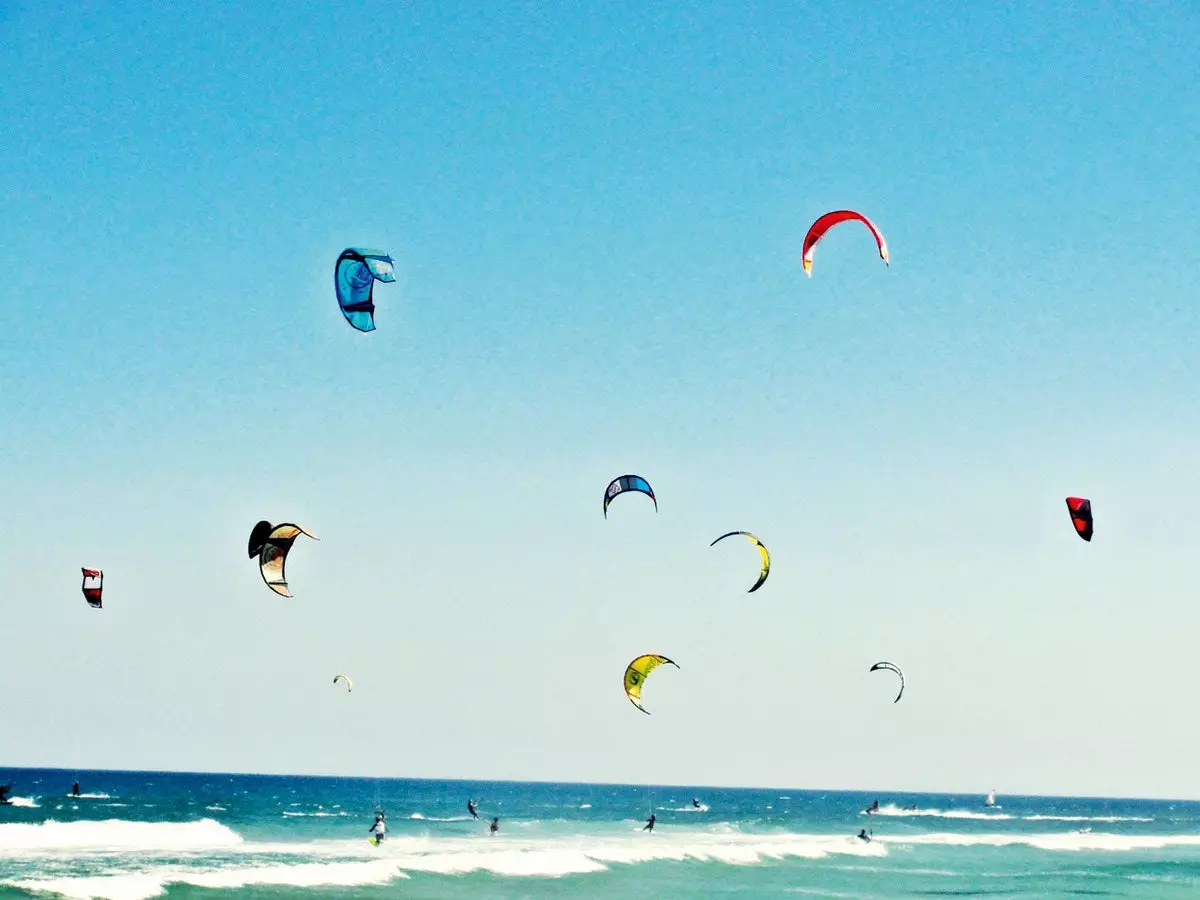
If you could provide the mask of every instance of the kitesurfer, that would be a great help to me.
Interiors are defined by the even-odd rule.
[[[381,843],[385,840],[386,826],[385,817],[383,813],[377,813],[373,826],[369,829],[369,833],[374,832],[376,843]]]
[[[473,819],[478,819],[477,808],[475,801],[472,799],[468,800],[467,808],[469,813]]]
[[[6,785],[0,785],[0,805],[10,805],[11,802],[6,795],[12,790],[13,784],[11,783]]]
[[[498,817],[494,817],[489,827],[489,833],[493,835],[499,830]]]
[[[871,806],[865,809],[866,814],[871,814],[879,812],[879,801],[876,799]]]
[[[72,796],[76,797],[80,796],[80,787],[78,781],[74,781],[72,788]]]
[[[692,801],[693,808],[699,809],[701,805],[698,799],[694,797]]]
[[[865,842],[871,842],[871,837],[867,833],[865,828],[860,830],[859,834],[857,836],[859,839]]]
[[[652,813],[649,818],[646,824],[642,830],[652,833],[656,822],[656,815]]]

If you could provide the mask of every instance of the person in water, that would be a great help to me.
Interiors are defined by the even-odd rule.
[[[498,817],[494,817],[490,824],[489,829],[489,833],[493,835],[499,830]]]
[[[74,781],[72,788],[72,796],[78,797],[80,794],[80,787],[78,781]]]
[[[9,805],[11,801],[8,799],[7,794],[12,790],[13,784],[11,783],[6,785],[0,785],[0,805]]]
[[[384,842],[386,831],[386,825],[384,813],[378,813],[374,823],[369,830],[369,833],[373,832],[377,844]]]
[[[860,830],[859,834],[857,836],[859,839],[865,842],[871,842],[871,837],[867,833],[865,828]]]
[[[652,833],[656,822],[656,816],[652,813],[649,818],[646,824],[642,830]]]
[[[879,811],[879,801],[876,799],[871,806],[864,811],[869,814],[876,813]]]
[[[692,803],[693,808],[699,809],[701,805],[699,799],[694,797]]]
[[[477,808],[475,801],[472,799],[468,800],[467,808],[469,813],[473,819],[478,819]]]

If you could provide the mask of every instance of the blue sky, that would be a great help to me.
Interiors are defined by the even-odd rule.
[[[22,2],[0,8],[0,324],[0,482],[5,764],[852,787],[1200,796],[1192,755],[1200,727],[1192,716],[1196,472],[1194,214],[1200,191],[1200,17],[1189,4],[746,4],[465,5],[424,1],[382,4],[92,4],[86,11]],[[377,291],[376,333],[348,329],[332,300],[332,261],[349,245],[385,247],[397,260],[398,283]],[[243,552],[257,519],[301,522],[322,540],[298,544],[288,567],[295,600],[272,596]],[[857,207],[887,234],[893,265],[883,267],[866,232],[846,224],[819,246],[811,280],[800,269],[801,236],[817,214]],[[619,694],[623,665],[641,652],[666,652],[684,668],[655,673],[642,717]],[[600,517],[602,488],[623,472],[643,473],[659,493],[660,513],[628,497]],[[772,579],[752,597],[754,548],[708,542],[732,528],[758,532],[774,554]],[[1062,500],[1068,493],[1092,496],[1098,521],[1091,546],[1073,536]],[[78,595],[79,566],[105,568],[108,607],[97,614]],[[903,665],[910,687],[898,706],[886,676],[866,672],[880,658]],[[339,670],[356,677],[349,698],[328,683]]]

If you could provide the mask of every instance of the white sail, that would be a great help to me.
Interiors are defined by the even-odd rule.
[[[995,806],[996,804],[995,789],[989,792],[985,800],[984,805],[990,807]]]

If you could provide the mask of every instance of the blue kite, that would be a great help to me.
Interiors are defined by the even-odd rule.
[[[347,248],[339,256],[335,270],[335,285],[339,306],[348,323],[357,330],[366,332],[375,331],[373,289],[375,281],[390,283],[395,282],[394,263],[392,258],[381,251],[358,248]]]

